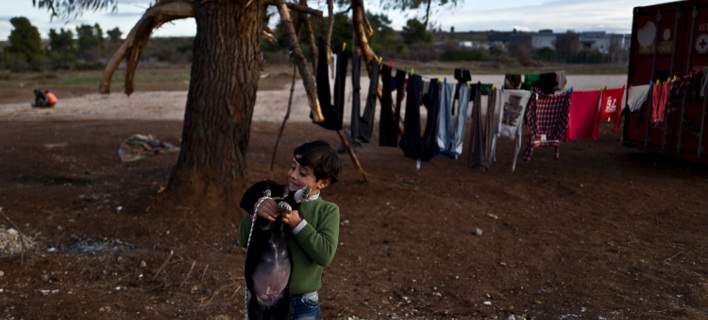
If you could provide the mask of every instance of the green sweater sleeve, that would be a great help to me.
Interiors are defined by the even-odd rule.
[[[251,225],[251,220],[249,215],[246,215],[244,218],[243,217],[239,226],[239,243],[241,247],[245,248],[247,244],[248,236],[250,231]]]
[[[338,206],[333,205],[326,206],[321,215],[319,215],[317,221],[308,221],[307,225],[295,235],[295,239],[305,253],[312,261],[321,266],[325,267],[333,260],[338,243],[340,215]]]

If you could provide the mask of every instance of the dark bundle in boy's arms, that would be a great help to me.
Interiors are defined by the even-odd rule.
[[[250,320],[273,319],[287,319],[290,305],[289,283],[292,263],[288,250],[287,241],[290,234],[289,227],[279,218],[272,222],[256,215],[248,244],[245,269],[245,278],[247,287],[250,294],[248,301],[248,316]],[[247,190],[243,197],[240,206],[252,215],[255,205],[261,197],[271,197],[279,203],[279,208],[284,211],[298,210],[299,205],[293,194],[286,195],[286,187],[269,180],[257,183]]]

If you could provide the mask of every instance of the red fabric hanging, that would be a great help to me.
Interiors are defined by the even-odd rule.
[[[598,90],[593,91],[574,91],[570,98],[570,107],[568,123],[567,140],[575,140],[589,138],[594,138],[594,131],[596,122],[598,115],[598,107],[602,91]]]
[[[625,87],[603,90],[600,105],[599,115],[595,124],[595,127],[593,131],[593,139],[597,140],[599,137],[599,128],[600,122],[607,121],[613,121],[615,130],[619,129],[621,115],[623,104],[623,99],[625,91]]]

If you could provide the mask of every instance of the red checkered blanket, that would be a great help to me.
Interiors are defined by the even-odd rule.
[[[540,92],[535,92],[534,97],[529,104],[526,116],[527,127],[529,131],[528,142],[524,158],[526,161],[530,160],[534,149],[540,147],[551,146],[556,148],[556,158],[559,158],[559,147],[561,142],[565,137],[568,126],[569,99],[572,91],[566,91],[562,93],[548,95]]]

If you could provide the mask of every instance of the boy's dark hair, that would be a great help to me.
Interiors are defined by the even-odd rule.
[[[293,152],[295,160],[302,166],[308,167],[312,169],[317,180],[325,179],[329,179],[331,184],[337,182],[337,178],[341,168],[341,162],[336,152],[327,142],[320,140],[305,143],[297,147]]]

